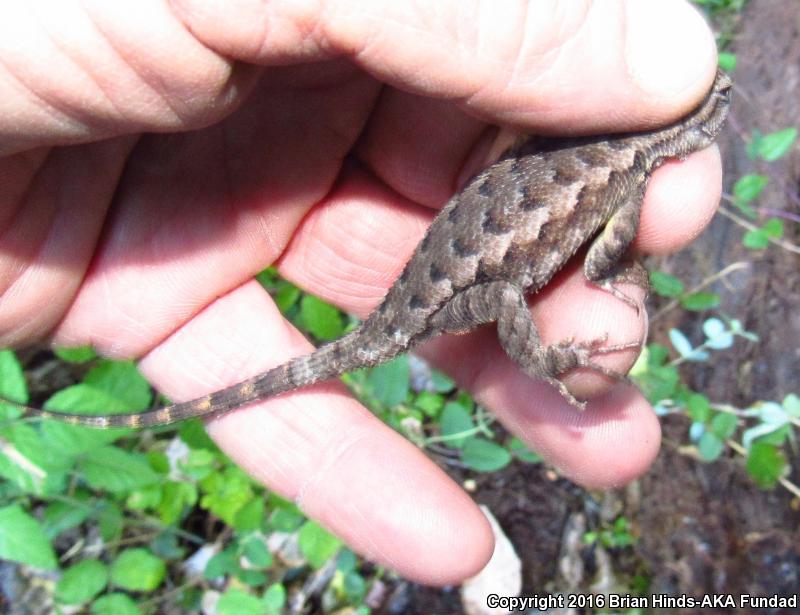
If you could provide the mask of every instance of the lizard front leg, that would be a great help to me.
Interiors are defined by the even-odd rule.
[[[587,279],[635,309],[638,315],[640,308],[638,303],[617,288],[618,283],[632,283],[647,291],[649,287],[647,271],[639,263],[619,264],[624,254],[634,239],[639,225],[640,212],[646,186],[642,185],[635,189],[611,217],[599,235],[592,243],[587,253],[584,265],[584,273]]]
[[[576,343],[571,339],[547,346],[543,345],[524,296],[519,288],[507,281],[496,281],[474,286],[455,295],[433,318],[432,325],[444,333],[452,333],[470,330],[478,325],[497,321],[499,343],[512,360],[530,377],[543,380],[555,386],[569,403],[580,409],[585,408],[585,402],[578,401],[567,389],[565,384],[557,377],[577,367],[588,368],[613,378],[622,379],[624,375],[593,362],[592,356],[639,347],[639,342],[603,347],[607,336],[594,340]]]

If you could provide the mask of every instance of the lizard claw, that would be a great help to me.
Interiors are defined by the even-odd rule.
[[[641,347],[641,342],[634,342],[605,346],[608,337],[605,333],[603,336],[588,341],[574,342],[574,338],[569,338],[548,347],[546,351],[548,370],[549,374],[546,380],[557,388],[564,399],[573,406],[581,410],[585,408],[586,402],[578,401],[567,389],[566,385],[555,377],[576,368],[586,368],[616,380],[626,380],[627,376],[625,374],[596,363],[592,358],[596,355],[602,355]]]

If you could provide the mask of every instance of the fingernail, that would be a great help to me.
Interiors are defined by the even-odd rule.
[[[714,36],[699,12],[683,0],[661,0],[657,2],[643,2],[639,0],[633,0],[627,3],[627,42],[626,57],[631,77],[642,90],[659,99],[672,99],[680,96],[688,89],[696,89],[705,75],[712,74],[709,64],[716,59]]]

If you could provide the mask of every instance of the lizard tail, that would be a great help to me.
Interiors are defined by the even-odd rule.
[[[293,390],[331,379],[356,368],[381,363],[390,359],[400,352],[401,348],[366,350],[359,329],[340,339],[320,347],[310,354],[298,357],[258,375],[226,388],[195,399],[139,413],[95,415],[67,413],[32,407],[7,400],[2,401],[24,409],[26,416],[55,419],[66,423],[99,428],[132,428],[167,425],[191,418],[219,416],[231,410]]]

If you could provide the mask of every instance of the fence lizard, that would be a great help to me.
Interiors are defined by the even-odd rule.
[[[557,377],[576,367],[587,367],[611,376],[621,376],[593,362],[591,356],[638,346],[638,343],[603,347],[604,339],[580,343],[567,341],[544,347],[534,325],[524,296],[541,290],[583,244],[590,243],[583,269],[587,278],[622,299],[633,303],[614,287],[614,281],[625,279],[617,264],[636,234],[642,198],[651,172],[667,159],[684,157],[711,144],[728,114],[731,81],[721,71],[703,102],[684,118],[664,128],[637,133],[573,138],[524,138],[492,165],[472,178],[439,212],[402,273],[379,306],[359,328],[340,339],[240,383],[197,399],[137,414],[96,416],[69,414],[24,407],[29,415],[58,419],[70,423],[104,428],[164,425],[194,417],[216,416],[245,405],[338,376],[354,369],[386,362],[400,353],[439,334],[464,332],[495,321],[501,346],[527,375],[552,383],[571,404],[583,408]]]

